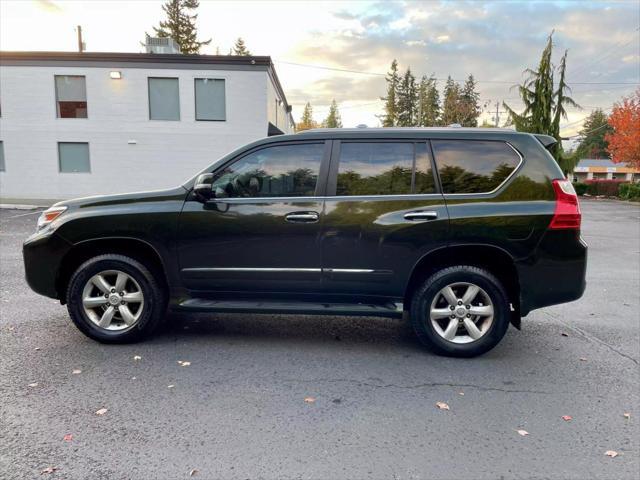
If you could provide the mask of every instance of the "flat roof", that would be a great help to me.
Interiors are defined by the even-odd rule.
[[[270,56],[201,55],[197,54],[172,54],[109,52],[66,52],[44,51],[0,51],[0,66],[45,66],[49,65],[95,67],[149,68],[168,68],[185,69],[190,68],[251,71],[255,70],[267,72],[286,107],[289,105]]]

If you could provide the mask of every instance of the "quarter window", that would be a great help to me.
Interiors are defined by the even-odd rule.
[[[84,76],[55,75],[56,100],[57,118],[87,118],[86,80]]]
[[[418,193],[434,193],[435,189],[430,156],[425,143],[395,142],[342,142],[341,147],[337,181],[336,194],[344,196],[365,195],[392,195]]]
[[[197,78],[195,84],[196,120],[223,121],[226,119],[225,106],[225,79]]]
[[[179,89],[179,82],[178,78],[148,78],[149,108],[149,118],[152,120],[180,120]]]
[[[514,150],[505,142],[497,141],[450,140],[434,140],[432,143],[435,159],[444,193],[486,193],[494,190],[501,185],[518,166],[520,159]]]
[[[282,145],[265,148],[249,154],[217,173],[213,183],[213,188],[216,196],[233,198],[307,196],[314,196],[321,162],[323,157],[324,144],[313,144]]]
[[[59,171],[62,173],[90,173],[89,143],[75,142],[58,142],[59,166]]]

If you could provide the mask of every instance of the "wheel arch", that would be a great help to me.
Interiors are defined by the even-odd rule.
[[[110,237],[84,240],[76,244],[66,253],[61,262],[61,267],[56,278],[56,291],[62,304],[66,304],[66,290],[72,275],[82,263],[96,256],[106,254],[118,254],[130,257],[141,262],[153,273],[164,288],[168,289],[168,281],[167,270],[161,255],[149,242],[138,238],[130,237]]]
[[[404,297],[404,306],[410,305],[413,294],[423,281],[433,273],[443,268],[456,265],[471,265],[486,269],[501,281],[509,297],[509,301],[513,308],[511,316],[511,322],[516,328],[520,329],[520,286],[518,274],[513,257],[503,249],[494,245],[482,244],[463,244],[443,247],[429,252],[419,259],[414,267],[405,288]]]

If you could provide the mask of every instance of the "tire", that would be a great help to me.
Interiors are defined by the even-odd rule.
[[[509,325],[510,309],[508,297],[504,288],[498,279],[486,270],[473,266],[461,265],[445,268],[431,275],[416,291],[412,297],[410,311],[411,323],[419,339],[425,346],[436,354],[455,357],[473,357],[483,354],[495,347],[504,336]],[[467,304],[459,305],[467,293],[472,294],[471,285],[479,288],[477,295]],[[449,286],[455,295],[456,302],[448,301],[452,294],[445,295],[444,289]],[[481,312],[483,315],[473,315],[468,312]],[[467,327],[469,319],[474,324]],[[455,306],[451,310],[452,302]],[[444,336],[453,337],[449,339]]]
[[[137,260],[122,255],[106,254],[89,259],[80,266],[71,277],[67,290],[67,308],[72,321],[83,334],[101,343],[130,343],[142,340],[150,336],[164,318],[167,304],[167,295],[164,288],[148,268]],[[107,286],[118,287],[122,292],[111,293]],[[98,305],[100,298],[104,298],[104,305]],[[107,283],[101,282],[99,276]],[[123,279],[124,283],[117,284]]]

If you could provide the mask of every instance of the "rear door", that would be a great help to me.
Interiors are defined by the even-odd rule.
[[[430,146],[427,141],[401,140],[373,140],[359,141],[334,141],[329,174],[322,239],[323,277],[323,290],[329,294],[369,297],[401,297],[412,269],[422,256],[432,250],[447,245],[448,215],[442,194],[438,189]]]

